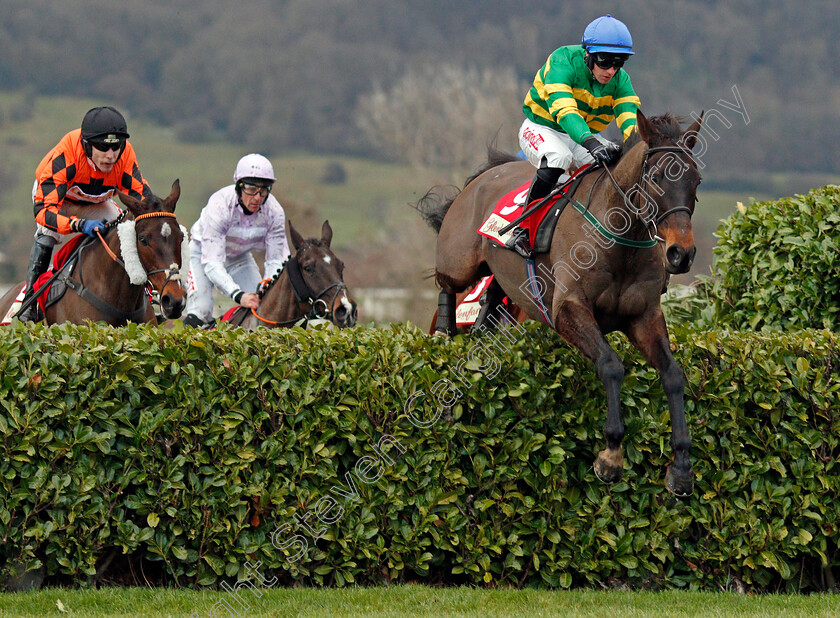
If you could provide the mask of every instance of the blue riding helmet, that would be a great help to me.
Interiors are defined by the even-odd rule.
[[[586,27],[582,39],[582,47],[591,54],[602,52],[633,55],[631,34],[625,24],[608,14],[594,20]]]

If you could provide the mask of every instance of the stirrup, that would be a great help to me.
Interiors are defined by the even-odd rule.
[[[511,231],[510,236],[504,244],[505,248],[513,250],[525,259],[533,259],[534,255],[534,250],[530,243],[528,236],[528,231],[516,225]]]

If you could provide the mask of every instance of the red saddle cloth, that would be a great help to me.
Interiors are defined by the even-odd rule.
[[[503,245],[510,236],[510,231],[500,236],[499,231],[513,221],[522,214],[524,203],[530,187],[530,181],[506,194],[498,201],[489,217],[484,221],[477,231],[481,235],[488,237]],[[528,230],[531,244],[535,244],[536,234],[541,222],[559,199],[565,195],[565,191],[560,191],[530,216],[518,225],[524,229]],[[576,177],[590,166],[584,165],[579,168],[571,178]]]
[[[42,274],[37,281],[35,285],[36,290],[40,288],[48,279],[64,265],[75,250],[85,237],[85,234],[78,234],[63,245],[56,253],[53,257],[53,268]],[[51,285],[39,293],[37,301],[43,311],[45,307]]]
[[[479,314],[481,308],[480,301],[481,296],[493,280],[494,275],[488,275],[481,279],[471,291],[458,305],[456,309],[456,326],[460,327],[467,326],[472,326],[475,322]],[[507,302],[507,298],[505,298],[505,305]]]

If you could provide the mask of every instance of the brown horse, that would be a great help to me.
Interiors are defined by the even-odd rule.
[[[120,199],[135,219],[109,225],[106,231],[81,248],[72,268],[63,269],[53,285],[65,283],[68,289],[59,300],[49,305],[43,313],[38,308],[38,315],[49,324],[68,322],[80,324],[87,320],[103,322],[115,326],[124,325],[128,322],[157,322],[152,304],[147,301],[150,294],[159,302],[162,314],[168,318],[178,318],[185,307],[186,292],[180,281],[184,234],[173,213],[181,191],[177,179],[173,184],[170,195],[164,199],[152,195],[141,201],[121,193]],[[7,313],[24,283],[19,283],[0,299],[0,317]]]
[[[594,462],[595,474],[604,482],[616,482],[623,474],[622,440],[625,432],[620,409],[620,389],[625,371],[620,358],[607,342],[605,333],[621,330],[660,374],[670,410],[674,459],[666,474],[666,487],[677,496],[692,493],[694,478],[689,456],[690,439],[684,412],[685,375],[671,354],[667,328],[659,302],[668,273],[688,272],[695,253],[691,222],[700,175],[692,154],[703,115],[684,133],[678,120],[668,114],[648,120],[640,111],[636,132],[628,138],[617,164],[585,177],[573,196],[572,202],[558,218],[549,253],[536,257],[540,275],[528,279],[523,258],[475,232],[502,196],[532,179],[534,169],[528,162],[514,162],[512,157],[492,159],[468,181],[456,197],[445,202],[423,201],[416,206],[437,232],[436,279],[442,289],[440,303],[454,317],[454,296],[491,271],[507,295],[533,319],[549,323],[562,337],[594,362],[607,395],[606,446]],[[455,320],[437,326],[439,331],[453,333]]]
[[[261,295],[259,308],[253,311],[241,306],[230,318],[230,324],[253,330],[260,327],[276,328],[280,327],[305,326],[313,320],[328,321],[341,328],[354,326],[358,318],[357,305],[348,294],[348,290],[343,280],[344,264],[333,252],[330,247],[333,231],[326,220],[322,226],[322,236],[320,240],[314,238],[304,239],[289,222],[290,239],[296,252],[286,263],[280,274],[274,278]]]

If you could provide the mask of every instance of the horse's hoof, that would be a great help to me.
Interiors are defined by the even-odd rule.
[[[694,477],[693,472],[690,468],[687,472],[678,472],[673,466],[669,466],[666,475],[666,488],[673,494],[678,497],[685,497],[692,494],[694,485]]]
[[[594,471],[597,478],[604,483],[611,484],[621,480],[623,473],[623,456],[620,451],[616,451],[610,452],[608,448],[600,452],[593,465]]]

